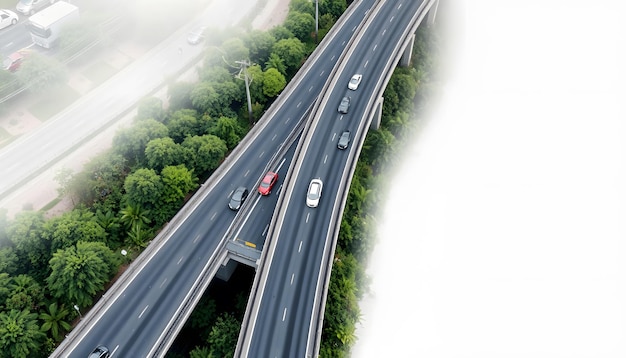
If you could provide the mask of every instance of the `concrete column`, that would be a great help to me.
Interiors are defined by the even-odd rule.
[[[370,124],[370,130],[378,130],[380,126],[381,122],[382,114],[382,108],[384,100],[384,97],[381,96],[377,101],[376,105],[375,106],[375,111],[374,115]]]
[[[427,24],[429,27],[433,25],[434,24],[437,11],[439,3],[439,0],[436,0],[429,10],[427,21]]]
[[[409,41],[400,59],[399,64],[400,67],[408,67],[410,64],[411,57],[415,39],[415,34],[411,34],[413,35],[410,35]]]
[[[228,262],[220,267],[216,274],[216,277],[226,282],[228,281],[237,267],[238,266],[238,262],[234,260],[228,260]]]

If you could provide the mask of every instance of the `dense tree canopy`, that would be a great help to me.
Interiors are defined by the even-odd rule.
[[[26,358],[36,356],[40,353],[41,346],[45,339],[45,334],[40,330],[37,319],[37,313],[32,313],[28,310],[11,310],[9,311],[0,312],[0,357],[5,358]]]
[[[80,308],[90,306],[96,293],[103,290],[104,286],[116,271],[120,261],[119,257],[103,243],[97,242],[79,242],[74,246],[59,250],[54,253],[50,261],[51,273],[47,280],[48,288],[54,297],[69,305],[77,304]]]

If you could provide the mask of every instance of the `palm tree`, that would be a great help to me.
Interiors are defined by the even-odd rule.
[[[150,210],[143,210],[140,206],[135,204],[136,205],[129,205],[124,209],[120,211],[121,216],[120,221],[125,224],[127,228],[131,229],[138,225],[149,224],[150,220],[147,216]]]
[[[65,321],[65,319],[69,314],[71,312],[62,305],[59,309],[56,302],[52,302],[48,307],[48,312],[40,313],[39,318],[44,322],[40,329],[45,332],[50,331],[54,340],[59,342],[63,335],[63,333],[70,330],[71,326],[69,322]]]
[[[24,358],[37,356],[46,337],[44,333],[41,331],[37,321],[37,313],[32,313],[28,310],[13,310],[6,312],[0,312],[0,351],[4,356],[16,358]]]

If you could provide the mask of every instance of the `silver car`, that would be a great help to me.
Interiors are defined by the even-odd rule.
[[[347,148],[349,144],[350,140],[350,131],[346,130],[340,136],[337,144],[337,148],[342,150]]]
[[[314,208],[318,206],[322,191],[323,185],[321,178],[312,179],[309,185],[306,198],[306,206]]]
[[[338,112],[343,114],[347,114],[349,109],[350,105],[351,98],[347,96],[344,96],[340,103],[339,107],[338,108]]]

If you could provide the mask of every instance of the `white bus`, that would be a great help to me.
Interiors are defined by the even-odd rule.
[[[74,5],[63,1],[59,1],[39,12],[31,16],[29,20],[28,26],[30,30],[32,41],[36,44],[45,48],[49,48],[53,47],[57,40],[62,26],[68,22],[79,18],[79,9]]]

